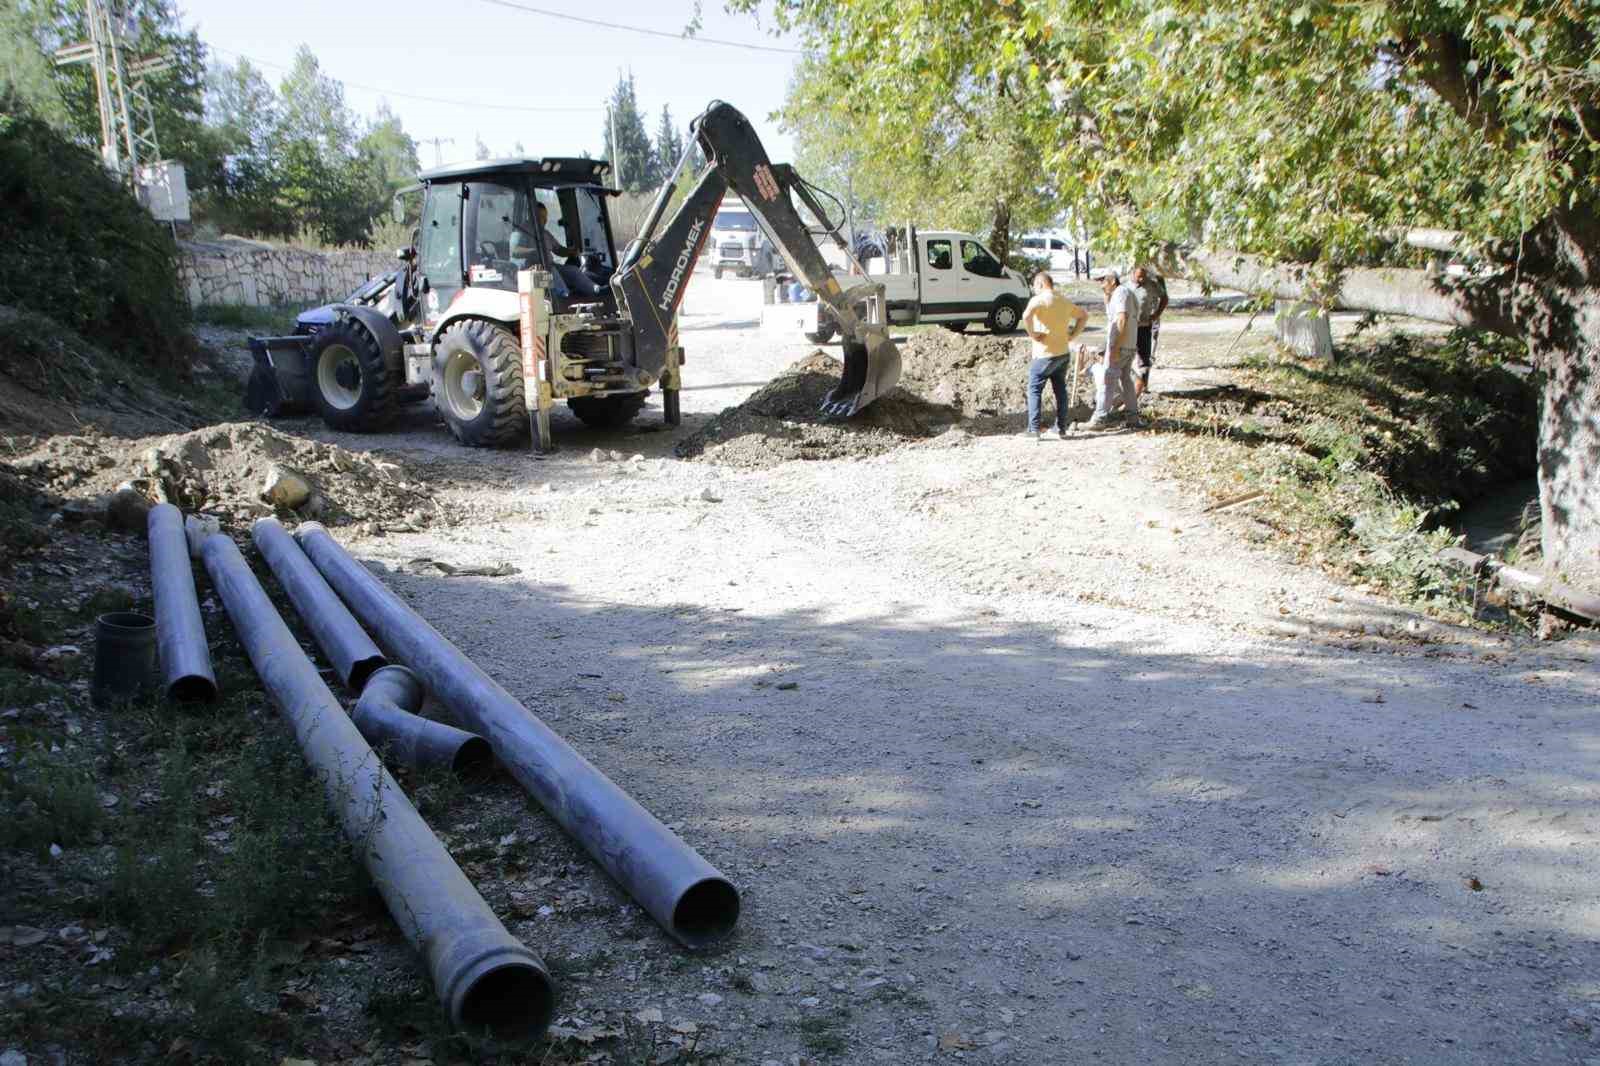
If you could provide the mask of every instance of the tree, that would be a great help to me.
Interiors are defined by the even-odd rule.
[[[1305,0],[1290,8],[1254,0],[1123,0],[1110,6],[1075,0],[774,0],[779,23],[805,33],[835,79],[850,75],[854,103],[903,136],[916,137],[933,101],[968,98],[976,85],[1009,104],[1010,124],[1067,201],[1111,243],[1214,281],[1311,296],[1323,304],[1396,311],[1500,332],[1523,339],[1545,379],[1539,453],[1544,555],[1553,569],[1583,580],[1600,578],[1600,292],[1600,65],[1595,64],[1597,7],[1593,0],[1371,0],[1358,4]],[[1420,226],[1450,231],[1444,242],[1472,257],[1473,271],[1460,280],[1429,272],[1403,238]],[[753,10],[762,0],[735,0]]]
[[[1058,213],[1055,185],[1037,164],[1037,148],[1012,120],[1015,103],[992,83],[972,82],[945,96],[916,99],[912,111],[883,112],[848,89],[854,75],[844,68],[813,61],[802,64],[791,86],[782,115],[785,127],[795,134],[800,172],[852,203],[853,214],[960,227],[987,234],[990,248],[1003,259],[1010,257],[1012,236],[1043,226]]]
[[[474,159],[480,161],[491,159],[491,151],[482,139],[480,135],[475,134],[475,138]]]
[[[663,105],[654,143],[654,148],[657,164],[657,185],[669,178],[683,154],[685,147],[684,138],[672,119],[669,105]]]
[[[657,156],[645,127],[641,111],[638,106],[633,74],[621,74],[607,102],[607,119],[603,133],[604,157],[612,162],[614,173],[620,172],[624,188],[630,191],[648,191],[659,186],[662,179]],[[616,143],[612,142],[614,128]]]
[[[357,119],[345,104],[342,84],[323,73],[314,54],[303,44],[279,89],[281,116],[270,141],[279,176],[278,194],[292,215],[330,244],[356,244],[367,240],[373,217],[383,210],[388,194],[374,170],[376,158],[358,150],[355,133]]]
[[[280,236],[294,230],[277,206],[279,174],[272,144],[280,119],[277,95],[258,69],[243,58],[235,65],[216,63],[208,71],[204,108],[205,127],[214,144],[211,170],[194,175],[197,212],[227,231]]]

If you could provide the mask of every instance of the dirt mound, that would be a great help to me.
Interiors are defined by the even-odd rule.
[[[818,408],[825,395],[838,384],[842,370],[840,361],[818,350],[790,367],[743,403],[725,410],[677,446],[677,455],[745,468],[767,467],[795,459],[816,460],[873,456],[941,433],[959,417],[956,410],[928,402],[901,387],[878,399],[858,416],[846,422],[826,419]]]
[[[942,329],[917,332],[901,344],[903,367],[901,385],[933,402],[956,408],[965,419],[1003,415],[1026,410],[1025,386],[1030,356],[1030,342],[1024,337],[1000,337],[988,335],[958,335]]]
[[[415,525],[446,517],[427,486],[399,462],[290,436],[258,423],[229,423],[181,434],[130,441],[88,437],[55,437],[9,465],[12,470],[56,494],[79,497],[107,494],[126,481],[153,500],[167,499],[189,512],[199,511],[242,522],[277,512],[337,524],[357,521],[404,522]],[[288,508],[267,503],[269,485],[287,474],[299,476],[310,490],[310,496]],[[281,485],[276,498],[285,499]]]

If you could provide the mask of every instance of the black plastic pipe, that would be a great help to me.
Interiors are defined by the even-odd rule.
[[[483,776],[493,767],[493,752],[486,739],[414,713],[423,705],[423,686],[414,673],[401,665],[387,665],[370,675],[350,716],[366,740],[387,756],[414,770],[448,770],[463,778]]]
[[[329,803],[404,935],[424,958],[439,997],[457,1026],[492,1029],[503,1034],[543,1033],[554,1009],[552,982],[541,960],[507,932],[385,769],[291,633],[230,538],[217,533],[204,540],[201,556],[245,649],[272,698],[290,724],[305,758],[321,781]]]
[[[367,679],[388,661],[277,519],[269,517],[256,521],[252,527],[253,542],[311,632],[313,637],[347,689],[358,694],[364,692]]]
[[[691,947],[704,947],[731,932],[737,920],[741,898],[731,882],[524,707],[353,558],[316,522],[299,526],[295,535],[316,567],[389,652],[414,670],[460,722],[487,739],[498,759],[526,789],[674,938]]]
[[[208,702],[216,699],[217,687],[197,598],[192,564],[181,511],[169,502],[153,506],[146,519],[155,610],[157,640],[164,690],[169,700],[183,702]]]

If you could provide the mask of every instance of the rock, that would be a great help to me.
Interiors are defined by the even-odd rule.
[[[636,453],[630,456],[628,461],[632,464],[641,464],[645,462],[645,457],[640,453]]]
[[[590,452],[589,457],[590,461],[596,463],[606,462],[608,459],[608,453],[604,450],[597,447]]]
[[[124,483],[110,497],[107,507],[107,516],[111,527],[131,532],[142,533],[146,531],[149,512],[153,505],[149,499],[130,484]]]
[[[707,502],[714,503],[722,502],[722,498],[715,493],[711,487],[705,487],[700,494],[700,499]]]
[[[14,1049],[8,1049],[0,1053],[0,1066],[28,1066],[28,1059],[23,1053]]]
[[[312,495],[312,487],[306,479],[294,471],[274,464],[269,470],[263,484],[260,494],[262,500],[278,508],[295,509],[303,505]]]
[[[702,994],[697,997],[699,1002],[703,1005],[709,1007],[715,1007],[723,1002],[723,996],[716,993],[707,992]]]
[[[201,548],[207,538],[222,531],[220,520],[210,515],[198,514],[190,514],[185,517],[184,527],[190,558],[199,558]]]
[[[611,450],[607,454],[609,459],[613,461],[622,461],[624,457],[619,451]]]
[[[813,1008],[820,1005],[820,998],[815,996],[808,996],[802,998],[799,1002],[802,1007]]]
[[[111,498],[109,494],[100,496],[71,498],[66,501],[59,512],[65,522],[96,521],[107,521]]]

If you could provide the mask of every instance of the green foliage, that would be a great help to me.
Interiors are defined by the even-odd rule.
[[[1370,582],[1408,600],[1431,601],[1454,587],[1433,556],[1455,537],[1449,528],[1461,508],[1507,482],[1527,477],[1534,470],[1538,386],[1503,368],[1504,352],[1496,339],[1463,332],[1438,342],[1396,333],[1361,345],[1333,364],[1283,356],[1249,362],[1242,381],[1249,387],[1202,400],[1163,400],[1161,426],[1193,434],[1190,443],[1172,448],[1171,459],[1184,480],[1219,498],[1258,488],[1268,499],[1252,511],[1271,527],[1273,540],[1332,570]]]
[[[607,102],[607,113],[603,133],[603,156],[613,164],[613,174],[620,174],[623,188],[633,192],[647,191],[658,188],[664,178],[658,149],[651,143],[637,99],[634,79],[631,72],[620,76]]]
[[[773,0],[779,26],[798,29],[823,58],[793,96],[787,113],[804,142],[810,120],[802,106],[823,106],[848,113],[847,130],[892,191],[924,188],[931,163],[968,158],[934,153],[976,130],[992,148],[1014,138],[1030,162],[1027,170],[1122,249],[1137,250],[1157,239],[1199,240],[1282,258],[1317,258],[1341,263],[1374,254],[1374,235],[1386,226],[1432,224],[1486,238],[1515,236],[1558,207],[1592,214],[1600,181],[1596,0],[1436,0],[1350,4],[1312,0],[1289,9],[1252,0],[1133,0],[1108,6],[1083,0]],[[763,0],[735,0],[735,8],[759,10]]]
[[[50,750],[44,743],[33,743],[19,751],[9,765],[0,768],[0,808],[7,812],[0,820],[0,847],[19,847],[42,852],[54,844],[69,846],[90,839],[101,823],[102,811],[91,767],[79,756]]]
[[[176,250],[170,234],[106,173],[98,159],[14,102],[0,101],[0,248],[0,303],[31,309],[99,343],[110,345],[153,367],[186,372],[194,343],[188,332],[188,310],[177,279]]]
[[[893,107],[856,91],[857,74],[848,65],[817,60],[805,62],[790,89],[782,120],[797,137],[797,165],[809,179],[855,201],[857,216],[874,216],[884,223],[907,220],[924,225],[961,227],[986,237],[991,250],[1003,259],[1009,258],[1012,237],[1051,224],[1061,213],[1057,182],[1039,165],[1038,150],[1015,120],[1016,102],[1008,88],[979,80],[954,86],[949,91],[908,96]]]

